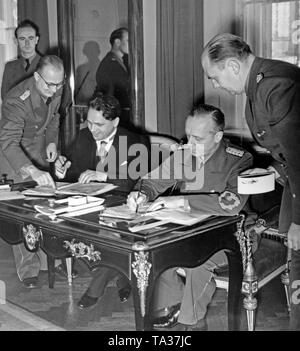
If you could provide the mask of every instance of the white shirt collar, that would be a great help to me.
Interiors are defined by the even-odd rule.
[[[107,153],[108,152],[113,142],[115,135],[117,131],[117,128],[115,128],[109,136],[104,139],[100,140],[97,140],[96,142],[97,146],[97,150],[99,150],[102,142],[104,142],[106,143],[105,148]]]

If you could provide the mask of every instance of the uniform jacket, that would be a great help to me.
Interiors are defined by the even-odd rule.
[[[97,84],[96,91],[111,95],[118,99],[122,109],[127,108],[127,109],[131,107],[130,92],[131,89],[130,84],[130,76],[128,70],[128,66],[125,65],[113,52],[109,52],[103,59],[100,64],[96,74],[96,80]]]
[[[135,152],[131,152],[135,155],[128,155],[128,152],[131,146],[135,144],[143,144],[148,153],[150,149],[149,141],[147,137],[138,134],[118,126],[111,148],[109,150],[105,160],[102,163],[97,155],[97,144],[88,128],[85,128],[81,130],[76,140],[75,146],[71,156],[69,158],[72,162],[71,166],[66,175],[66,180],[71,182],[78,181],[79,176],[86,170],[95,170],[107,173],[108,177],[107,182],[117,185],[120,191],[130,192],[139,177],[138,175],[129,173],[133,165],[130,164],[135,160],[143,162],[142,161],[141,159],[136,159]],[[148,172],[148,166],[147,162],[144,162],[142,166],[140,177]],[[147,160],[144,156],[143,161]]]
[[[292,221],[297,224],[300,224],[300,163],[299,159],[300,141],[300,70],[297,66],[284,62],[260,58],[256,58],[251,68],[249,75],[248,85],[246,88],[247,99],[246,110],[246,119],[253,136],[257,143],[269,150],[275,160],[273,165],[284,178],[288,180],[292,195]]]
[[[9,174],[7,175],[16,181],[22,181],[20,170],[23,166],[33,164],[40,169],[47,169],[49,165],[46,161],[46,146],[50,143],[58,143],[59,116],[58,111],[61,99],[61,91],[57,92],[48,105],[43,101],[37,90],[34,77],[31,77],[10,90],[5,99],[2,105],[2,118],[0,121],[0,172]]]
[[[21,57],[17,59],[6,63],[4,70],[1,89],[1,95],[2,101],[10,89],[14,87],[25,79],[30,77],[36,69],[38,63],[41,57],[38,53],[37,53],[32,62],[27,72],[25,70],[26,65],[25,62],[25,58]]]
[[[159,195],[163,193],[169,188],[174,186],[177,182],[181,182],[181,192],[183,192],[188,200],[191,208],[199,210],[204,213],[219,215],[233,215],[238,213],[244,206],[247,200],[248,196],[237,194],[237,176],[243,171],[251,167],[252,163],[252,155],[242,149],[232,145],[227,141],[222,141],[216,151],[198,171],[199,177],[196,181],[185,175],[191,174],[191,168],[195,173],[195,158],[179,157],[175,154],[182,153],[182,150],[178,150],[168,159],[163,162],[159,169],[159,180],[157,169],[142,179],[141,191],[148,195],[150,201],[155,199]],[[139,189],[140,183],[134,188]],[[183,176],[179,178],[181,172]]]

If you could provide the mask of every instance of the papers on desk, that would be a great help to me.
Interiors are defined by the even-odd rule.
[[[47,206],[35,205],[34,208],[36,211],[51,218],[55,218],[58,215],[62,215],[66,217],[72,217],[81,215],[102,210],[105,207],[101,206],[104,201],[104,199],[93,197],[88,196],[85,204],[81,204],[73,206],[69,205],[68,198],[64,203],[61,199],[58,204],[57,202],[51,206]]]
[[[101,214],[101,216],[106,217],[121,218],[129,221],[129,230],[132,232],[138,232],[164,225],[167,223],[172,223],[190,226],[200,222],[211,216],[211,215],[204,214],[198,211],[194,211],[181,207],[174,209],[165,208],[160,200],[148,204],[139,208],[139,213],[136,213],[130,209],[126,204],[105,209]]]
[[[199,211],[186,210],[185,208],[181,207],[177,208],[179,209],[167,209],[169,208],[162,209],[158,211],[150,212],[147,215],[152,217],[158,220],[167,220],[168,222],[190,226],[200,222],[211,216],[212,215],[203,214]]]
[[[65,183],[62,185],[57,184],[57,188],[56,190],[50,187],[40,186],[23,191],[22,194],[27,196],[31,196],[50,197],[61,194],[68,195],[74,195],[93,196],[102,194],[111,191],[118,186],[108,183],[102,183],[94,182],[85,184],[79,183]]]
[[[107,208],[105,210],[102,214],[105,217],[121,218],[122,219],[132,220],[146,214],[150,213],[150,212],[159,210],[165,206],[161,203],[153,202],[154,203],[149,203],[145,205],[139,206],[139,210],[137,214],[135,211],[130,210],[130,208],[125,204]]]
[[[0,193],[0,201],[11,200],[19,199],[23,199],[26,197],[20,193],[21,192],[15,191],[11,191],[1,190]]]

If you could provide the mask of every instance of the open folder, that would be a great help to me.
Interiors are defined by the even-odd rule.
[[[202,221],[212,216],[208,214],[204,214],[199,211],[187,210],[183,207],[180,207],[176,209],[167,209],[169,208],[162,209],[158,211],[150,212],[147,215],[152,217],[158,220],[167,220],[168,222],[190,226]]]
[[[50,187],[42,186],[38,186],[34,188],[28,189],[22,192],[23,195],[30,196],[34,196],[49,197],[61,194],[66,195],[73,195],[94,196],[99,195],[107,192],[112,190],[118,186],[108,183],[101,183],[95,182],[84,184],[78,182],[76,183],[64,183],[64,185],[60,185],[57,182],[57,190]]]

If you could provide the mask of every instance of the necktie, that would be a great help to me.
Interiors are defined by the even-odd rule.
[[[107,153],[106,147],[107,143],[107,141],[101,141],[100,146],[98,149],[98,156],[99,156],[102,163],[103,163],[106,157]]]
[[[26,73],[30,67],[30,63],[29,59],[25,59],[26,63],[25,69]]]

